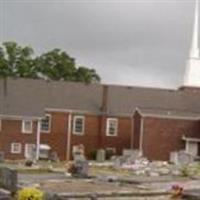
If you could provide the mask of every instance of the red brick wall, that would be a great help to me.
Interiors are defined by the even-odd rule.
[[[28,143],[32,144],[36,144],[36,139],[37,125],[36,120],[33,124],[33,133],[30,134],[22,133],[21,128],[22,130],[22,121],[20,120],[2,120],[2,129],[0,132],[0,151],[4,151],[5,157],[7,159],[23,159],[24,157],[24,152],[25,144]],[[11,151],[11,143],[21,143],[22,145],[22,152],[19,154],[12,154]]]
[[[107,118],[102,119],[104,120],[103,127],[104,133],[101,137],[102,141],[102,147],[106,148],[107,147],[112,147],[116,148],[117,154],[121,154],[123,149],[126,149],[131,147],[131,140],[132,128],[133,124],[132,123],[132,119],[127,117],[118,117],[118,132],[117,136],[106,136],[106,122]]]
[[[110,137],[106,136],[106,119],[108,118],[103,118],[103,125],[101,130],[102,121],[102,117],[100,116],[88,114],[84,115],[85,119],[85,130],[83,135],[75,135],[73,132],[73,117],[81,115],[77,113],[72,115],[71,128],[71,153],[73,145],[77,145],[82,144],[85,146],[85,152],[87,157],[90,158],[93,152],[99,148],[113,147],[116,148],[118,154],[120,154],[124,148],[130,148],[131,131],[132,121],[130,118],[118,118],[118,136],[114,137]],[[50,113],[52,117],[52,128],[50,133],[41,133],[41,143],[48,143],[52,148],[52,150],[57,152],[60,159],[62,160],[66,159],[67,142],[68,124],[68,114],[64,113],[57,113],[53,112],[55,113]],[[102,131],[101,133],[100,135],[100,131]]]
[[[116,148],[118,154],[120,154],[124,148],[130,148],[132,124],[132,119],[123,117],[118,118],[118,135],[115,137],[110,137],[106,136],[106,122],[107,118],[95,115],[85,115],[85,130],[84,135],[73,135],[73,113],[71,124],[71,153],[73,145],[83,144],[85,147],[86,154],[89,159],[93,151],[100,148],[112,147]],[[24,159],[24,148],[26,143],[36,144],[37,128],[37,122],[35,121],[33,125],[33,134],[25,134],[21,132],[22,120],[2,120],[2,130],[0,133],[0,150],[5,152],[5,157],[8,159]],[[51,128],[49,133],[41,132],[41,137],[40,144],[47,144],[51,147],[53,151],[57,152],[58,156],[61,160],[65,160],[67,156],[67,150],[68,128],[68,113],[54,112],[49,113],[51,116]],[[21,154],[11,154],[11,143],[22,143],[22,150]]]
[[[91,115],[85,115],[85,127],[84,134],[82,135],[77,135],[73,134],[73,126],[72,128],[71,148],[71,152],[72,152],[72,148],[74,144],[75,145],[83,144],[85,148],[85,152],[87,157],[90,158],[92,153],[96,149],[98,148],[98,144],[99,142],[98,138],[99,130],[100,123],[99,116]],[[75,116],[74,114],[73,116]],[[73,121],[72,124],[73,125]]]
[[[148,118],[144,118],[144,122],[143,143],[143,152],[146,157],[151,160],[169,160],[170,154],[170,152],[179,150],[184,149],[185,145],[184,140],[183,142],[182,137],[184,134],[191,137],[200,137],[199,133],[200,131],[200,125],[199,121],[171,119],[164,119],[160,118],[146,117]]]
[[[51,128],[49,133],[43,132],[41,132],[41,139],[40,143],[43,144],[48,144],[51,148],[51,150],[56,152],[59,158],[59,159],[64,160],[66,159],[67,146],[67,142],[68,124],[68,114],[66,113],[60,113],[55,112],[51,113],[47,113],[51,115]]]

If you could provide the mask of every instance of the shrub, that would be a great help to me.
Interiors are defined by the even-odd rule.
[[[106,160],[108,160],[113,156],[115,155],[115,150],[111,148],[107,148],[106,151]]]
[[[44,194],[41,190],[34,188],[24,188],[20,190],[17,193],[17,200],[42,200],[44,195]]]
[[[181,168],[181,175],[184,177],[188,177],[189,175],[189,170],[187,166],[185,166]]]
[[[96,159],[97,150],[91,150],[89,153],[89,159],[93,160],[97,160]]]

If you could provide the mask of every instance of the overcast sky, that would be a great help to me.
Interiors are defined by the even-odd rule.
[[[181,85],[185,68],[186,62],[189,52],[192,31],[194,7],[194,0],[0,0],[0,41],[15,41],[22,45],[30,45],[39,53],[55,48],[60,48],[64,50],[76,59],[77,63],[89,67],[95,68],[102,78],[102,83],[107,83],[129,85],[176,88]]]

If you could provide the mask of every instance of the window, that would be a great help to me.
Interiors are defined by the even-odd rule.
[[[21,152],[21,144],[19,143],[12,143],[11,146],[11,153],[16,154],[20,154]]]
[[[114,118],[108,118],[107,120],[106,135],[109,136],[117,136],[118,126],[118,120]]]
[[[73,132],[74,134],[83,135],[84,133],[84,116],[74,116],[73,125]]]
[[[30,120],[23,120],[22,123],[22,133],[32,133],[32,121]]]
[[[50,132],[50,127],[51,129],[50,125],[51,127],[51,115],[48,114],[45,116],[46,117],[41,120],[41,131],[44,132]]]

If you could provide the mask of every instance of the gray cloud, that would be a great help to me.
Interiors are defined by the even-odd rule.
[[[95,68],[100,74],[104,82],[117,84],[140,85],[163,87],[178,87],[181,83],[188,54],[190,45],[193,19],[193,12],[194,0],[72,0],[39,0],[0,0],[0,37],[1,41],[14,40],[23,45],[30,45],[40,52],[56,47],[64,49],[71,55],[76,58],[79,65],[87,65]]]

